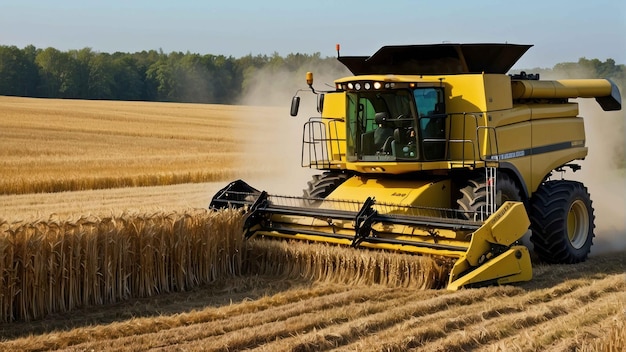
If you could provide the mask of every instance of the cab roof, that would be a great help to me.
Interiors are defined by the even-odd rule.
[[[494,73],[499,74],[505,74],[532,45],[486,43],[464,44],[443,43],[439,44],[384,46],[371,56],[341,56],[337,59],[342,63],[355,75],[380,74],[401,74],[405,75],[436,74]]]

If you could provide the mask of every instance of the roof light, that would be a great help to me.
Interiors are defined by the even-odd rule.
[[[371,89],[371,84],[369,82],[365,82],[367,83],[364,83],[364,88],[367,90]]]
[[[374,89],[381,89],[382,85],[381,82],[375,82],[374,85]]]

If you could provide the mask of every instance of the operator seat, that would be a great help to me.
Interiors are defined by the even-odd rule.
[[[394,128],[390,126],[388,114],[385,112],[379,112],[375,114],[375,122],[378,126],[374,132],[374,143],[376,150],[386,152],[388,153],[391,152],[391,143],[393,140]]]

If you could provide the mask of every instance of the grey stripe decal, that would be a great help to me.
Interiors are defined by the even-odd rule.
[[[557,151],[571,148],[584,146],[584,141],[571,141],[567,142],[564,142],[543,146],[515,151],[496,155],[492,155],[486,156],[486,160],[493,161],[499,160],[504,160],[527,156],[531,155],[535,155]]]

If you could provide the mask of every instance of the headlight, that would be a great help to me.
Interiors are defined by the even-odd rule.
[[[364,87],[367,91],[368,90],[371,88],[371,84],[369,82],[365,82],[367,83],[364,83]]]
[[[360,90],[361,88],[361,84],[357,82],[354,86],[356,90]]]
[[[381,89],[382,85],[380,82],[375,82],[374,84],[374,88],[378,90],[379,89]]]
[[[353,88],[354,90],[354,85],[352,83],[348,83],[348,89],[352,90]]]

